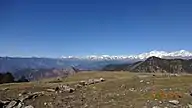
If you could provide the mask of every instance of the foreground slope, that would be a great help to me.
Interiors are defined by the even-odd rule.
[[[61,79],[47,79],[37,82],[24,83],[16,84],[6,84],[0,85],[0,100],[16,100],[26,94],[43,93],[42,95],[37,95],[34,97],[24,100],[24,105],[31,105],[37,108],[98,108],[96,107],[103,108],[151,108],[155,106],[173,108],[184,108],[190,105],[192,101],[192,97],[189,90],[192,90],[192,75],[169,76],[169,77],[164,74],[155,74],[155,76],[151,74],[140,74],[125,72],[81,72],[67,78]],[[99,83],[82,86],[76,86],[80,81],[84,80],[86,81],[90,79],[99,79],[100,77],[106,80]],[[66,87],[67,84],[70,87],[76,89],[73,91],[61,91],[64,90],[60,87]],[[174,105],[174,104],[168,101],[174,101],[172,100],[180,102]]]

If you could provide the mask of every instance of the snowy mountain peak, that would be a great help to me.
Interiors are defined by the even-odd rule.
[[[152,56],[154,56],[162,58],[168,58],[166,57],[176,58],[191,57],[192,57],[192,52],[187,51],[183,50],[171,52],[159,51],[155,51],[157,50],[153,51],[152,51],[148,53],[139,54],[138,57],[140,59],[144,59],[148,58]]]
[[[63,56],[62,58],[67,59],[65,58],[72,59],[83,59],[98,60],[117,60],[132,59],[142,59],[140,60],[146,59],[152,56],[154,56],[162,58],[192,58],[192,52],[191,52],[184,50],[176,51],[172,52],[160,51],[155,50],[147,53],[143,53],[136,55],[120,55],[116,56],[104,55],[93,55],[81,57],[70,56],[66,57]]]

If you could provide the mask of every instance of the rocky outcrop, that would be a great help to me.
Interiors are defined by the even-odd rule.
[[[84,81],[76,82],[76,84],[74,85],[70,85],[70,86],[66,84],[67,85],[62,84],[58,84],[55,88],[55,85],[53,88],[49,88],[36,92],[31,92],[23,91],[23,92],[18,94],[18,98],[17,96],[16,98],[4,101],[0,100],[0,108],[35,108],[31,105],[25,105],[27,101],[34,100],[38,97],[40,98],[42,96],[50,96],[50,94],[56,96],[61,95],[59,94],[67,93],[72,94],[77,91],[81,89],[80,88],[88,86],[94,84],[100,83],[105,81],[105,79],[104,78],[100,78],[98,79],[89,79]],[[6,91],[5,89],[4,91]]]
[[[82,88],[82,87],[94,84],[100,83],[105,81],[105,79],[104,78],[101,78],[97,79],[90,79],[81,81],[78,83],[74,85],[74,88],[67,85],[62,85],[58,86],[55,88],[46,89],[46,91],[51,92],[57,92],[61,93],[66,92],[71,93],[78,89],[78,88]]]
[[[35,99],[36,97],[44,95],[44,92],[33,92],[35,93],[20,94],[19,93],[19,97],[16,99],[4,101],[0,100],[0,108],[35,108],[33,106],[29,105],[30,106],[25,106],[24,103],[24,101],[32,99]]]
[[[105,80],[104,78],[99,78],[101,79],[90,79],[86,81],[80,81],[79,84],[80,85],[82,86],[94,84],[102,82],[106,81]]]
[[[3,102],[5,101],[0,101],[0,108],[25,108],[25,107],[24,103],[18,100],[11,100],[13,101],[9,101]]]

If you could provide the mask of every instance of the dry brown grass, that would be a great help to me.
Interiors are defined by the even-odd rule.
[[[26,102],[27,104],[31,104],[39,108],[47,107],[49,106],[44,106],[44,102],[51,103],[56,108],[61,108],[69,106],[76,108],[85,108],[83,107],[92,108],[133,108],[131,107],[137,108],[141,108],[145,106],[151,107],[157,104],[159,100],[164,102],[159,106],[164,106],[168,105],[167,101],[171,99],[178,99],[181,103],[182,106],[186,105],[192,101],[192,97],[186,94],[192,86],[192,75],[183,75],[183,76],[167,78],[168,77],[162,77],[161,74],[157,74],[154,78],[151,74],[142,74],[126,72],[81,72],[83,73],[78,73],[72,76],[65,78],[58,82],[54,82],[57,79],[51,78],[53,79],[47,79],[39,82],[35,82],[15,84],[6,84],[0,85],[0,90],[6,87],[10,89],[6,91],[0,91],[0,99],[7,98],[13,98],[17,97],[20,92],[25,90],[30,91],[41,91],[50,88],[55,87],[61,84],[68,84],[72,86],[76,83],[82,80],[97,78],[103,78],[107,80],[104,82],[92,85],[78,89],[73,93],[50,94],[50,96],[44,96],[40,97],[33,101]],[[148,100],[151,103],[146,104]],[[134,87],[133,91],[129,90]],[[139,82],[144,79],[144,82]],[[50,83],[50,81],[51,81],[55,83]],[[158,99],[157,101],[154,99]],[[166,90],[168,91],[161,91]]]

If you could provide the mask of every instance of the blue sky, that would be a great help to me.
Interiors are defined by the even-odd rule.
[[[13,0],[0,0],[0,56],[30,56],[53,57],[59,57],[63,55],[74,55],[79,56],[96,54],[100,55],[104,54],[113,55],[117,55],[136,54],[153,50],[158,50],[173,51],[183,49],[191,51],[192,39],[192,0]]]

